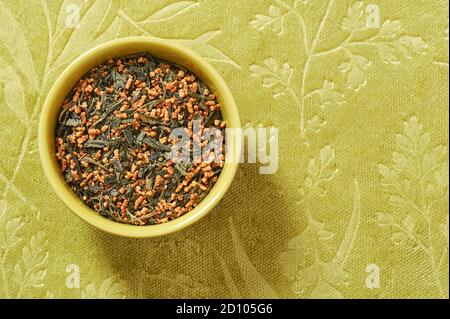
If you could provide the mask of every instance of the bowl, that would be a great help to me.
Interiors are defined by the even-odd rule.
[[[63,202],[81,219],[97,228],[112,234],[135,238],[145,238],[166,235],[180,230],[198,221],[210,212],[223,196],[230,185],[237,169],[238,161],[227,158],[225,165],[216,183],[211,189],[209,193],[194,209],[182,216],[162,224],[142,226],[129,225],[113,221],[101,216],[82,202],[66,183],[60,170],[55,154],[55,132],[58,116],[61,110],[61,106],[65,98],[80,78],[84,76],[89,70],[111,58],[125,56],[141,52],[147,52],[158,58],[173,62],[184,67],[195,74],[207,84],[211,91],[215,93],[221,105],[222,114],[228,128],[240,128],[240,122],[236,103],[226,83],[215,69],[198,54],[186,47],[170,41],[144,37],[131,37],[111,41],[100,45],[88,51],[80,56],[67,67],[55,81],[46,98],[41,114],[39,126],[39,148],[42,165],[51,186]],[[240,136],[234,136],[230,141],[227,137],[226,144],[227,149],[234,148],[236,155],[242,144]]]

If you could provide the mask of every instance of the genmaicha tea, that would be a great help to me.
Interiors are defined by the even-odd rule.
[[[79,81],[64,101],[56,129],[56,156],[65,179],[70,187],[84,203],[103,216],[116,221],[136,225],[144,225],[164,223],[185,214],[197,206],[215,184],[224,165],[225,158],[224,151],[225,125],[220,110],[220,105],[216,97],[200,79],[180,66],[157,59],[146,53],[109,60],[94,68]]]

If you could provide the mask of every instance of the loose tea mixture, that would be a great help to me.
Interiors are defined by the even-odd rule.
[[[112,60],[94,68],[79,81],[63,103],[56,130],[56,156],[67,183],[83,202],[103,216],[116,221],[136,225],[160,224],[171,220],[190,212],[205,197],[218,178],[224,165],[224,131],[226,124],[223,120],[217,98],[198,77],[179,66],[154,58],[148,54],[144,53]],[[212,149],[197,156],[193,146],[196,142],[203,148],[212,143],[216,143]],[[184,152],[178,152],[179,157],[172,157],[174,146],[184,142]],[[201,123],[198,132],[192,129],[197,123]],[[183,140],[179,134],[180,130],[188,140]],[[191,160],[186,160],[186,149]]]

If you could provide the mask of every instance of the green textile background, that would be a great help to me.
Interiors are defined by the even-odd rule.
[[[385,298],[448,298],[448,249],[449,245],[448,176],[448,2],[444,0],[374,1],[332,0],[189,0],[138,1],[134,0],[38,0],[24,1],[0,0],[0,138],[0,297],[17,298],[192,297]],[[173,40],[193,48],[212,63],[227,81],[236,99],[243,125],[279,128],[279,168],[275,175],[260,175],[256,164],[243,164],[226,196],[208,217],[178,234],[150,240],[125,239],[102,233],[78,219],[57,197],[48,184],[41,168],[37,146],[38,119],[46,93],[60,72],[78,55],[97,44],[116,38],[143,35]]]

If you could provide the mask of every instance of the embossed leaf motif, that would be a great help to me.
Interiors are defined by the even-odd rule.
[[[317,285],[312,292],[310,298],[315,299],[339,299],[343,298],[343,294],[325,281],[319,281]]]
[[[264,66],[254,65],[250,66],[250,70],[253,76],[261,77],[262,82],[262,86],[268,88],[272,88],[274,97],[282,95],[288,90],[291,80],[293,71],[289,64],[285,63],[279,68],[277,61],[273,58],[268,58],[264,60]]]
[[[18,236],[18,232],[23,225],[23,224],[20,219],[21,218],[15,218],[10,220],[6,223],[5,230],[4,235],[5,233],[5,238],[2,238],[2,243],[0,244],[2,248],[7,249],[5,248],[11,247],[15,245],[20,241],[20,237]]]
[[[206,298],[211,295],[211,288],[202,282],[198,279],[186,274],[181,273],[177,273],[169,269],[165,269],[158,274],[151,274],[146,276],[146,278],[158,281],[159,282],[164,282],[164,291],[169,298]],[[154,265],[152,263],[151,269],[154,269]],[[222,265],[227,269],[225,264]],[[233,296],[237,296],[234,293]]]
[[[441,224],[440,226],[440,230],[443,235],[445,236],[446,240],[447,247],[449,244],[449,215],[447,215],[446,218],[446,222]]]
[[[89,284],[84,291],[81,292],[81,298],[84,299],[95,299],[97,295],[96,289],[94,285],[93,284]]]
[[[401,197],[399,196],[393,195],[389,196],[389,197],[388,201],[391,206],[402,207],[406,207],[407,205],[407,201]]]
[[[7,221],[0,229],[0,270],[3,275],[0,280],[3,296],[8,297],[12,297],[21,298],[23,293],[29,288],[42,287],[46,272],[45,266],[48,256],[46,249],[48,243],[43,232],[39,232],[31,237],[31,239],[22,247],[18,244],[22,239],[19,232],[23,225],[21,218],[14,218]],[[11,263],[5,263],[6,259],[12,261]],[[23,250],[20,256],[19,249]],[[14,259],[11,260],[11,256],[15,256]]]
[[[232,237],[234,249],[236,257],[239,267],[245,289],[245,294],[247,297],[258,298],[276,298],[277,294],[267,281],[265,280],[250,260],[245,251],[241,241],[238,236],[236,229],[231,218],[230,219],[230,226]]]
[[[48,252],[45,250],[48,244],[48,243],[43,232],[39,232],[33,236],[30,241],[22,250],[22,257],[23,267],[19,263],[14,266],[14,273],[13,278],[19,287],[18,296],[19,298],[25,289],[33,287],[40,287],[43,285],[43,281],[46,275],[46,270],[43,269],[48,257]]]
[[[415,181],[423,189],[419,190],[427,199],[432,199],[441,195],[441,192],[448,187],[448,167],[446,157],[447,151],[446,147],[439,145],[434,147],[430,147],[430,143],[431,137],[429,133],[424,132],[422,124],[419,123],[417,118],[414,116],[403,124],[403,134],[396,134],[397,151],[393,151],[392,164],[392,168],[382,164],[379,165],[379,171],[383,178],[382,183],[397,190],[397,194],[392,194],[389,198],[389,203],[394,206],[401,207],[416,207],[420,205],[406,195],[414,191],[411,181]]]
[[[376,218],[379,226],[389,228],[393,230],[393,232],[390,236],[390,238],[394,244],[399,245],[405,245],[407,244],[413,248],[417,248],[417,239],[414,233],[414,221],[412,215],[408,215],[402,220],[397,220],[392,214],[388,213],[383,213],[379,212]]]
[[[226,263],[223,257],[219,256],[218,256],[225,284],[227,287],[230,293],[231,298],[242,298],[242,295],[233,277],[231,272]]]
[[[23,279],[23,275],[22,268],[20,264],[15,264],[13,272],[13,280],[18,284],[20,284],[21,283]]]
[[[0,218],[2,217],[6,209],[6,201],[4,200],[0,200]]]
[[[187,46],[201,53],[203,57],[210,61],[229,64],[239,69],[241,68],[236,62],[216,47],[209,42],[222,32],[219,30],[212,30],[204,33],[193,39],[173,39],[171,40]],[[138,22],[126,14],[123,10],[119,10],[119,14],[120,18],[134,27],[142,34],[155,38],[159,38],[151,34],[148,30],[142,27],[146,24],[146,21],[142,21]],[[164,13],[171,12],[176,12],[177,15],[190,9],[198,4],[198,2],[191,1],[183,1],[177,4],[175,2],[174,6],[170,6],[170,10],[166,7],[162,9]],[[176,11],[175,9],[179,9],[183,6],[183,10]],[[158,16],[163,13],[160,12]],[[186,5],[190,2],[190,5]]]
[[[282,10],[278,7],[270,4],[268,11],[268,15],[258,14],[254,17],[256,18],[250,22],[250,25],[259,31],[263,31],[267,28],[271,28],[271,30],[280,34],[282,33],[283,29],[283,21]]]
[[[423,131],[422,125],[418,121],[416,117],[412,117],[403,124],[404,130],[403,134],[396,134],[396,141],[398,150],[393,152],[393,159],[392,168],[382,164],[379,165],[379,171],[383,178],[383,184],[390,185],[399,182],[400,177],[400,173],[404,172],[415,175],[418,173],[418,169],[417,164],[421,165],[421,158],[429,147],[430,141],[430,135]],[[436,168],[438,159],[434,155],[435,151],[433,150],[422,158],[425,159],[424,163],[431,164],[431,169]],[[391,203],[401,203],[401,200],[395,196],[391,196]]]
[[[109,29],[110,27],[115,33],[115,34],[114,38],[118,37],[118,33],[119,33],[121,27],[121,23],[120,23],[118,18],[116,16],[114,19],[111,25],[108,24],[109,20],[110,14],[112,11],[113,1],[110,1],[110,2],[101,21],[99,22],[96,30],[93,35],[93,38],[96,39],[106,32],[108,35]]]
[[[348,274],[342,269],[342,265],[337,262],[330,262],[326,263],[322,263],[322,275],[326,283],[331,283],[338,286],[346,283],[348,279]]]
[[[106,40],[110,40],[116,37],[117,31],[119,27],[119,23],[117,19],[114,20],[108,29],[104,33],[97,37],[96,36],[100,24],[92,23],[92,21],[97,21],[102,22],[110,7],[110,0],[95,0],[87,10],[85,14],[81,17],[78,25],[74,28],[68,29],[67,27],[63,27],[64,32],[70,32],[67,42],[63,42],[64,46],[55,63],[57,65],[74,56],[92,47],[96,44]],[[60,15],[63,15],[60,22],[65,20],[67,16],[66,8],[61,8]]]
[[[252,73],[252,75],[258,77],[262,79],[262,86],[268,88],[272,88],[274,97],[280,96],[286,93],[290,88],[290,84],[293,72],[292,68],[286,62],[280,67],[277,62],[274,58],[268,58],[264,60],[264,66],[254,65],[250,66],[250,70]]]
[[[191,8],[199,4],[195,1],[179,1],[168,5],[158,10],[148,17],[142,22],[160,22],[168,20],[177,17]]]
[[[32,270],[36,267],[38,267],[44,263],[48,257],[48,253],[44,250],[47,245],[47,241],[43,232],[39,232],[32,237],[28,245],[25,246],[22,251],[22,257],[24,265],[27,270]]]
[[[385,63],[390,64],[397,64],[401,63],[399,58],[396,54],[395,48],[385,43],[380,42],[376,44],[376,46],[380,56]]]
[[[397,245],[401,245],[405,243],[408,239],[407,235],[404,233],[400,232],[396,232],[391,235],[391,240]]]
[[[342,294],[334,287],[344,284],[347,280],[348,274],[342,269],[342,265],[337,260],[329,262],[325,262],[320,259],[318,255],[321,248],[321,242],[325,242],[331,240],[335,235],[325,229],[324,224],[313,219],[312,216],[308,216],[309,223],[306,229],[298,236],[289,241],[288,246],[289,250],[280,254],[280,261],[283,267],[284,274],[293,281],[291,289],[295,294],[302,295],[308,294],[312,298],[342,298]],[[309,266],[303,267],[298,263],[308,255],[313,256],[313,261]],[[301,259],[301,255],[306,256]]]
[[[83,30],[78,30],[83,26],[81,25],[82,19],[82,13],[86,14],[90,10],[96,10],[95,3],[82,0],[64,0],[60,7],[55,31],[56,33],[56,44],[58,49],[62,50],[65,46],[69,44],[70,37],[77,32],[83,32]],[[94,32],[88,34],[95,39],[108,30],[107,20],[111,11],[113,5],[113,1],[110,1],[107,7],[102,7],[102,17],[97,17],[98,19],[95,24],[96,28]],[[60,53],[58,51],[54,53]]]
[[[185,45],[201,53],[203,57],[211,61],[219,63],[224,63],[232,65],[237,68],[240,68],[240,66],[228,56],[224,53],[209,43],[212,39],[222,32],[217,30],[215,31],[209,31],[202,34],[195,39],[183,40],[173,40]]]
[[[353,4],[353,5],[349,7],[347,11],[347,15],[344,18],[342,24],[342,29],[348,31],[352,31],[360,29],[364,29],[366,26],[365,5],[362,1],[358,1]]]
[[[379,212],[376,217],[377,221],[378,224],[385,227],[390,226],[396,223],[396,222],[392,214]]]
[[[336,84],[332,81],[326,80],[324,83],[322,88],[314,92],[319,95],[320,101],[320,105],[322,108],[333,105],[342,105],[344,102],[344,94],[341,92],[337,90]]]
[[[308,174],[304,182],[304,186],[301,190],[304,198],[307,198],[313,195],[322,196],[327,193],[326,189],[324,188],[326,183],[332,180],[338,171],[336,167],[335,158],[335,151],[331,145],[326,145],[320,150],[320,154],[318,158],[311,158],[307,167],[307,172]]]
[[[425,54],[428,47],[428,46],[423,40],[421,37],[417,37],[406,35],[399,37],[398,43],[404,48],[403,52],[406,57],[411,58],[413,53],[420,54]]]
[[[402,31],[402,27],[400,22],[396,21],[386,20],[381,27],[379,32],[378,35],[381,39],[386,40],[391,40],[397,38]]]
[[[309,213],[308,215],[308,226],[297,236],[291,239],[288,243],[288,250],[280,254],[279,259],[282,266],[284,275],[293,281],[292,289],[294,293],[301,294],[305,293],[308,287],[313,286],[317,281],[320,275],[321,269],[320,260],[315,257],[314,263],[306,267],[302,267],[303,262],[307,256],[313,256],[321,249],[323,244],[324,244],[333,238],[334,234],[325,229],[324,223],[315,220]]]
[[[0,21],[2,22],[2,26],[0,29],[0,43],[3,43],[10,55],[12,61],[14,61],[15,66],[28,81],[31,88],[37,88],[37,83],[34,64],[30,48],[23,31],[12,14],[4,5],[0,0]]]
[[[394,21],[388,20],[383,23],[377,36],[375,36],[371,42],[376,46],[380,56],[385,63],[392,64],[396,64],[400,63],[400,57],[402,56],[411,60],[414,54],[425,54],[428,45],[423,41],[421,37],[417,37],[408,35],[402,35],[403,31],[400,21]]]
[[[401,232],[392,233],[391,238],[394,243],[398,245],[405,244],[410,238],[414,238],[413,230],[414,226],[413,220],[411,215],[407,215],[403,221],[397,227],[400,231]]]
[[[442,245],[438,245],[434,242],[438,236],[437,228],[434,220],[439,212],[439,205],[434,205],[435,201],[443,200],[448,194],[448,165],[447,148],[440,145],[432,147],[430,134],[425,131],[422,125],[414,115],[403,123],[403,132],[395,136],[396,149],[393,153],[391,166],[380,164],[378,168],[379,172],[382,177],[382,184],[388,188],[391,192],[388,197],[388,202],[390,206],[395,208],[395,213],[378,213],[377,221],[380,226],[387,227],[392,231],[389,235],[394,244],[410,248],[415,250],[420,249],[428,260],[433,277],[433,282],[440,296],[446,296],[440,273],[444,259],[438,259],[440,254],[444,254],[448,247],[443,247],[442,243],[447,241],[448,235],[439,239]],[[429,229],[425,232],[419,230],[421,229]],[[448,211],[444,212],[448,217]]]
[[[298,295],[302,295],[306,294],[309,288],[314,286],[318,282],[320,275],[321,269],[317,264],[313,264],[313,265],[303,268],[299,270],[294,273],[294,280],[291,285],[291,289],[294,294]]]
[[[412,234],[413,232],[414,227],[414,223],[413,219],[411,215],[407,215],[404,220],[403,223],[404,228],[407,230],[408,234]]]
[[[102,282],[98,288],[93,284],[89,284],[81,293],[81,299],[121,299],[125,298],[124,294],[124,290],[123,283],[119,281],[119,282],[114,281],[111,277]]]
[[[448,177],[449,175],[449,167],[447,166],[442,166],[441,168],[437,168],[433,175],[428,184],[426,187],[425,194],[427,198],[437,198],[444,192],[448,189],[449,183]],[[440,152],[441,154],[445,154],[445,152]],[[431,163],[429,162],[427,161],[427,163]]]
[[[174,284],[170,286],[167,292],[169,296],[175,298],[178,296],[195,296],[201,298],[207,298],[211,293],[211,289],[207,286],[202,283],[195,280],[192,277],[185,274],[178,274],[174,279]],[[168,273],[165,277],[171,277]]]
[[[371,65],[371,61],[364,57],[363,56],[351,54],[350,56],[350,60],[341,64],[340,69],[346,75],[347,79],[347,84],[348,88],[356,91],[360,90],[364,86],[365,86],[367,82],[367,78],[365,72]]]
[[[0,65],[3,75],[1,80],[0,78],[0,91],[4,98],[4,102],[8,107],[24,125],[28,125],[29,121],[28,113],[26,109],[25,94],[23,86],[20,78],[13,68],[5,63],[0,59]]]
[[[344,266],[349,255],[352,247],[355,241],[359,226],[361,217],[361,197],[359,184],[356,178],[354,184],[354,199],[353,208],[350,220],[346,229],[344,237],[340,245],[335,257],[333,261],[338,264],[342,267]]]
[[[311,118],[307,120],[306,129],[307,132],[312,132],[317,133],[326,125],[326,121],[319,117],[319,116],[316,115]]]
[[[300,270],[297,274],[297,279],[292,285],[292,291],[299,295],[303,295],[309,291],[309,298],[316,299],[336,299],[343,298],[342,293],[334,287],[345,284],[348,276],[346,272],[345,273],[337,263],[325,263],[319,259],[312,265]]]
[[[107,279],[101,284],[99,289],[98,296],[100,299],[104,299],[109,298],[109,299],[116,298],[122,298],[124,297],[123,292],[123,287],[121,282],[112,282],[114,281],[110,278],[108,279]]]
[[[316,221],[308,212],[308,225],[302,233],[289,241],[288,246],[289,250],[280,254],[280,261],[282,265],[284,273],[289,279],[293,281],[292,287],[292,291],[297,294],[311,297],[312,298],[343,298],[342,293],[336,288],[348,282],[348,273],[343,269],[355,240],[359,226],[361,214],[361,199],[358,182],[355,178],[354,204],[351,216],[343,238],[335,255],[331,260],[327,261],[321,260],[322,243],[326,243],[334,237],[334,234],[325,229],[324,223]],[[310,263],[305,267],[303,264]]]
[[[299,235],[295,237],[288,242],[288,248],[290,249],[302,251],[306,253],[310,253],[310,250],[314,248],[317,244],[317,240],[324,242],[329,240],[333,238],[334,234],[325,229],[324,223],[314,220],[312,216],[308,215],[308,225],[303,232]]]
[[[399,64],[402,57],[410,60],[414,54],[425,54],[427,45],[421,37],[403,34],[402,28],[399,21],[386,20],[379,28],[378,32],[374,35],[374,28],[370,27],[368,22],[372,18],[369,14],[370,8],[362,1],[357,1],[347,8],[347,12],[341,23],[341,28],[348,35],[338,45],[326,50],[320,50],[319,46],[324,42],[322,38],[324,28],[328,23],[336,6],[336,1],[329,1],[321,22],[315,33],[310,31],[305,14],[298,10],[300,2],[305,5],[307,1],[296,0],[289,3],[284,1],[275,1],[281,7],[270,6],[268,15],[257,15],[255,19],[250,22],[251,26],[261,31],[269,27],[281,33],[284,31],[283,19],[292,14],[296,21],[296,26],[289,25],[294,31],[300,29],[304,43],[302,52],[305,52],[307,57],[302,69],[302,83],[298,93],[292,85],[281,82],[277,77],[266,75],[263,85],[267,87],[275,87],[272,97],[277,97],[287,92],[290,93],[300,111],[300,133],[305,144],[310,146],[309,133],[318,133],[325,122],[319,123],[317,116],[308,119],[307,110],[308,102],[315,99],[309,99],[312,95],[319,94],[322,106],[327,106],[331,102],[340,104],[344,102],[344,92],[337,91],[336,86],[332,86],[333,81],[326,82],[323,88],[315,91],[308,91],[310,77],[315,73],[320,74],[320,72],[313,72],[317,66],[315,62],[321,59],[326,59],[330,55],[340,52],[347,56],[347,60],[338,67],[344,75],[344,84],[338,87],[345,87],[354,91],[358,91],[367,84],[367,77],[366,72],[373,63],[367,57],[360,55],[361,49],[376,50],[383,61],[390,64]],[[263,73],[262,66],[251,66],[253,75]],[[312,42],[308,37],[313,33]],[[440,63],[436,63],[449,66],[446,62]]]

